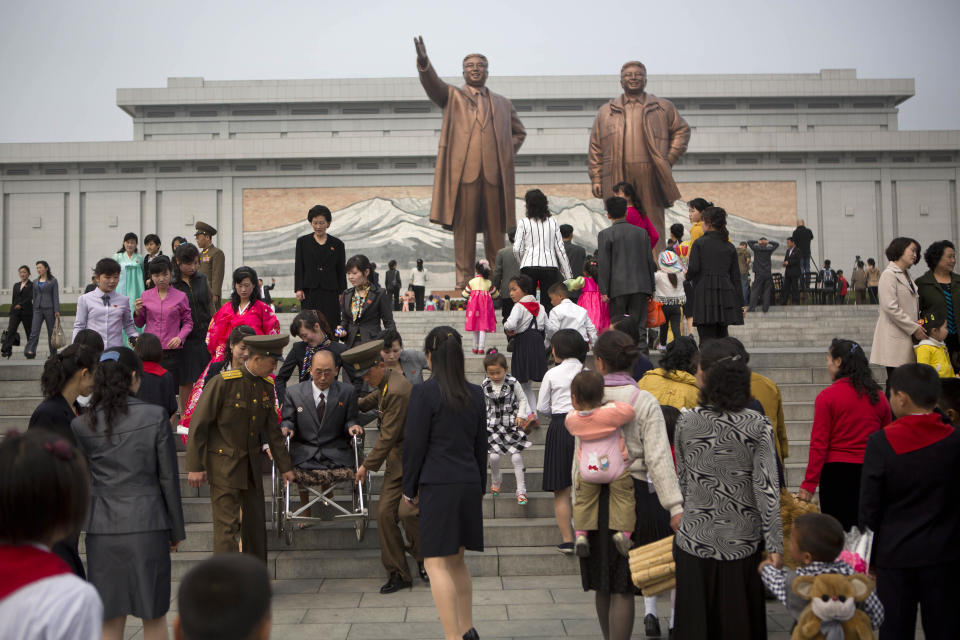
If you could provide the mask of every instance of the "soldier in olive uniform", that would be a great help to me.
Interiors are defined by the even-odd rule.
[[[214,529],[214,552],[238,552],[238,533],[243,540],[243,552],[258,556],[265,562],[267,557],[265,513],[261,466],[261,432],[266,436],[275,462],[284,479],[292,482],[294,478],[290,458],[278,423],[272,374],[289,338],[285,336],[260,335],[246,337],[243,342],[250,354],[243,368],[223,372],[207,382],[193,415],[187,447],[188,482],[198,488],[209,479]]]
[[[378,507],[377,530],[381,548],[381,560],[388,574],[388,581],[381,588],[381,593],[388,594],[411,586],[412,582],[405,553],[404,539],[399,526],[400,521],[411,544],[410,553],[417,560],[421,579],[428,582],[419,548],[418,510],[402,500],[402,440],[412,386],[402,372],[386,368],[382,355],[383,341],[376,339],[343,352],[341,356],[344,362],[352,364],[374,391],[359,400],[358,405],[361,411],[378,410],[379,437],[358,471],[358,477],[364,477],[367,471],[378,471],[385,462],[386,466]]]
[[[212,244],[212,237],[217,234],[217,230],[207,223],[200,221],[195,224],[195,237],[197,245],[200,250],[200,257],[199,272],[204,274],[207,278],[212,295],[211,308],[211,316],[215,314],[221,305],[222,287],[225,270],[225,256],[222,250]]]

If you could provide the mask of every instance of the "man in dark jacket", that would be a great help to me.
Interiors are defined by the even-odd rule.
[[[802,272],[804,276],[810,272],[811,244],[814,235],[810,229],[805,227],[804,220],[800,219],[791,237],[796,245],[800,255]]]
[[[572,225],[564,224],[559,227],[565,251],[567,255],[572,277],[575,278],[582,276],[584,265],[586,258],[586,249],[579,245],[573,243],[573,238],[574,230]],[[580,291],[569,291],[569,298],[575,302],[580,297]]]
[[[785,268],[783,289],[781,299],[781,304],[786,305],[791,298],[795,304],[800,304],[800,280],[802,277],[802,267],[800,254],[792,238],[788,238],[786,255],[783,263]]]
[[[605,302],[609,302],[611,317],[625,314],[637,319],[638,327],[646,327],[647,315],[647,302],[655,289],[654,274],[656,269],[650,249],[649,236],[645,230],[630,224],[625,221],[627,205],[625,198],[611,197],[605,202],[608,217],[613,223],[611,227],[599,231],[597,255],[599,274],[598,288]],[[646,340],[640,340],[640,347],[646,353]]]
[[[513,245],[516,233],[516,227],[511,227],[507,233],[510,245],[500,250],[496,256],[494,269],[491,279],[493,286],[499,291],[501,306],[502,322],[506,321],[514,305],[509,295],[509,281],[514,277],[520,274],[520,267],[513,250]]]
[[[751,293],[748,311],[754,311],[762,295],[762,309],[765,314],[769,310],[773,289],[771,258],[774,251],[779,247],[779,243],[775,241],[770,241],[763,236],[759,241],[748,241],[748,245],[754,254],[753,262],[754,282]]]

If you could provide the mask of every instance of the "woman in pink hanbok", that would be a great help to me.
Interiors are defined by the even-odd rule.
[[[568,290],[581,290],[581,295],[576,303],[585,309],[599,334],[604,332],[610,325],[609,304],[603,301],[597,284],[598,274],[598,262],[589,255],[584,265],[584,272],[582,276],[566,281]]]
[[[496,321],[493,304],[493,296],[498,293],[489,278],[490,274],[489,263],[485,260],[481,260],[476,263],[476,276],[467,283],[462,292],[463,297],[468,298],[466,309],[465,331],[473,334],[473,354],[481,354],[485,353],[485,341],[486,333],[496,333]]]
[[[227,350],[227,340],[232,330],[242,324],[251,326],[258,335],[280,334],[280,323],[273,310],[261,300],[260,291],[257,286],[258,278],[256,271],[250,267],[242,266],[233,271],[233,293],[230,300],[221,307],[210,322],[206,338],[207,347],[213,362],[223,360]]]

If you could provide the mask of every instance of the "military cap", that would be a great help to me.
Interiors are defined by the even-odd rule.
[[[248,349],[251,355],[269,356],[279,360],[283,359],[282,349],[289,343],[289,337],[285,335],[256,335],[254,336],[248,336],[243,339],[243,343]]]
[[[357,376],[361,376],[377,365],[380,360],[380,353],[384,346],[384,340],[374,340],[359,345],[345,351],[341,355],[342,361],[354,367]]]
[[[195,223],[196,234],[206,234],[212,237],[217,234],[217,230],[210,225],[201,221]]]

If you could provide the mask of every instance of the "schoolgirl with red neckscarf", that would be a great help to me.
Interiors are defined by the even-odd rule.
[[[535,288],[533,281],[529,276],[522,274],[509,280],[509,295],[515,304],[504,325],[504,330],[509,337],[514,337],[514,345],[510,368],[514,377],[520,382],[528,401],[530,407],[536,406],[536,398],[532,389],[532,381],[541,382],[547,370],[546,354],[544,348],[544,334],[548,317],[546,312],[533,295]]]

